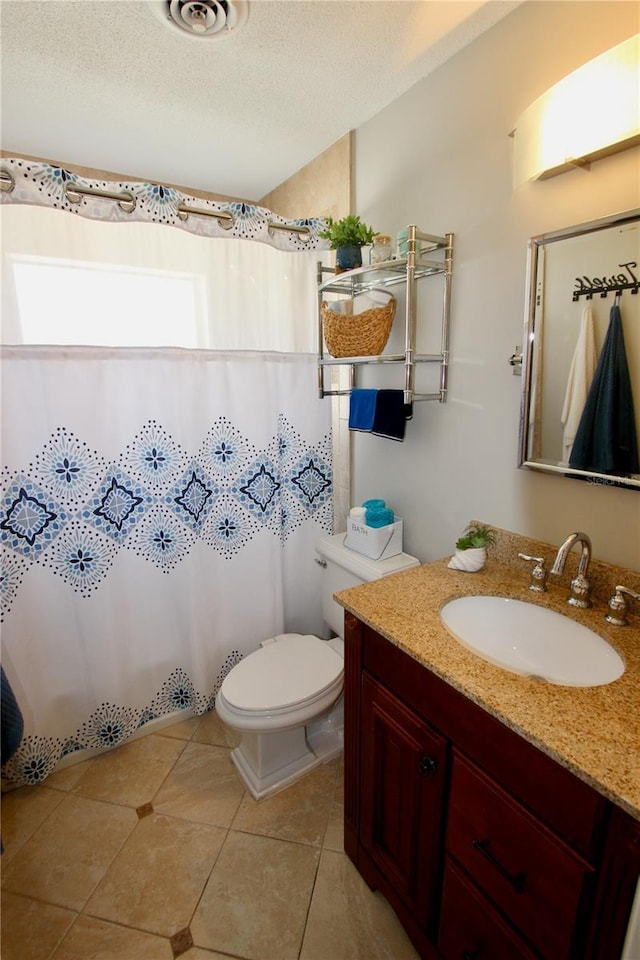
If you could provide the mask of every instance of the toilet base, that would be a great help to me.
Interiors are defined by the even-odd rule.
[[[272,795],[289,786],[318,766],[329,761],[339,755],[343,748],[343,713],[341,697],[338,703],[329,713],[304,727],[273,733],[242,733],[240,745],[231,751],[231,758],[247,788],[255,800],[260,800]]]

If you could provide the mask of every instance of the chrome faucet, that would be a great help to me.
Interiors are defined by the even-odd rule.
[[[592,606],[589,597],[590,584],[587,577],[591,555],[591,540],[585,533],[577,531],[569,535],[559,548],[555,559],[549,573],[558,575],[563,573],[568,554],[576,543],[581,543],[581,554],[577,573],[570,585],[570,593],[566,603],[581,608],[586,608]]]

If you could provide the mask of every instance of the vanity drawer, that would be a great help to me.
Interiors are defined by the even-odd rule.
[[[439,951],[444,960],[490,960],[495,957],[501,960],[536,960],[538,955],[530,951],[497,912],[455,865],[451,860],[447,858],[444,874],[443,895],[438,943]]]
[[[449,816],[447,830],[447,849],[481,889],[548,960],[563,960],[571,955],[572,939],[582,899],[592,874],[592,868],[476,767],[454,750]]]

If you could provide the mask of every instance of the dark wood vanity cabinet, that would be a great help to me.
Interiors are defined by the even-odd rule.
[[[365,674],[362,681],[362,728],[368,732],[361,742],[361,792],[360,825],[362,841],[375,865],[381,870],[418,921],[425,919],[429,928],[435,918],[433,909],[439,877],[438,868],[441,831],[441,815],[447,764],[447,742],[418,716],[374,679]]]
[[[640,825],[606,799],[352,615],[345,614],[345,850],[370,886],[385,894],[422,957],[461,960],[613,960],[620,956],[637,877],[640,854]]]

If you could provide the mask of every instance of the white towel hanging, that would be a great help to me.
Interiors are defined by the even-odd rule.
[[[585,305],[582,312],[580,330],[570,367],[561,418],[564,427],[563,438],[563,462],[568,464],[577,430],[597,363],[597,354],[595,342],[593,311],[589,305]]]

